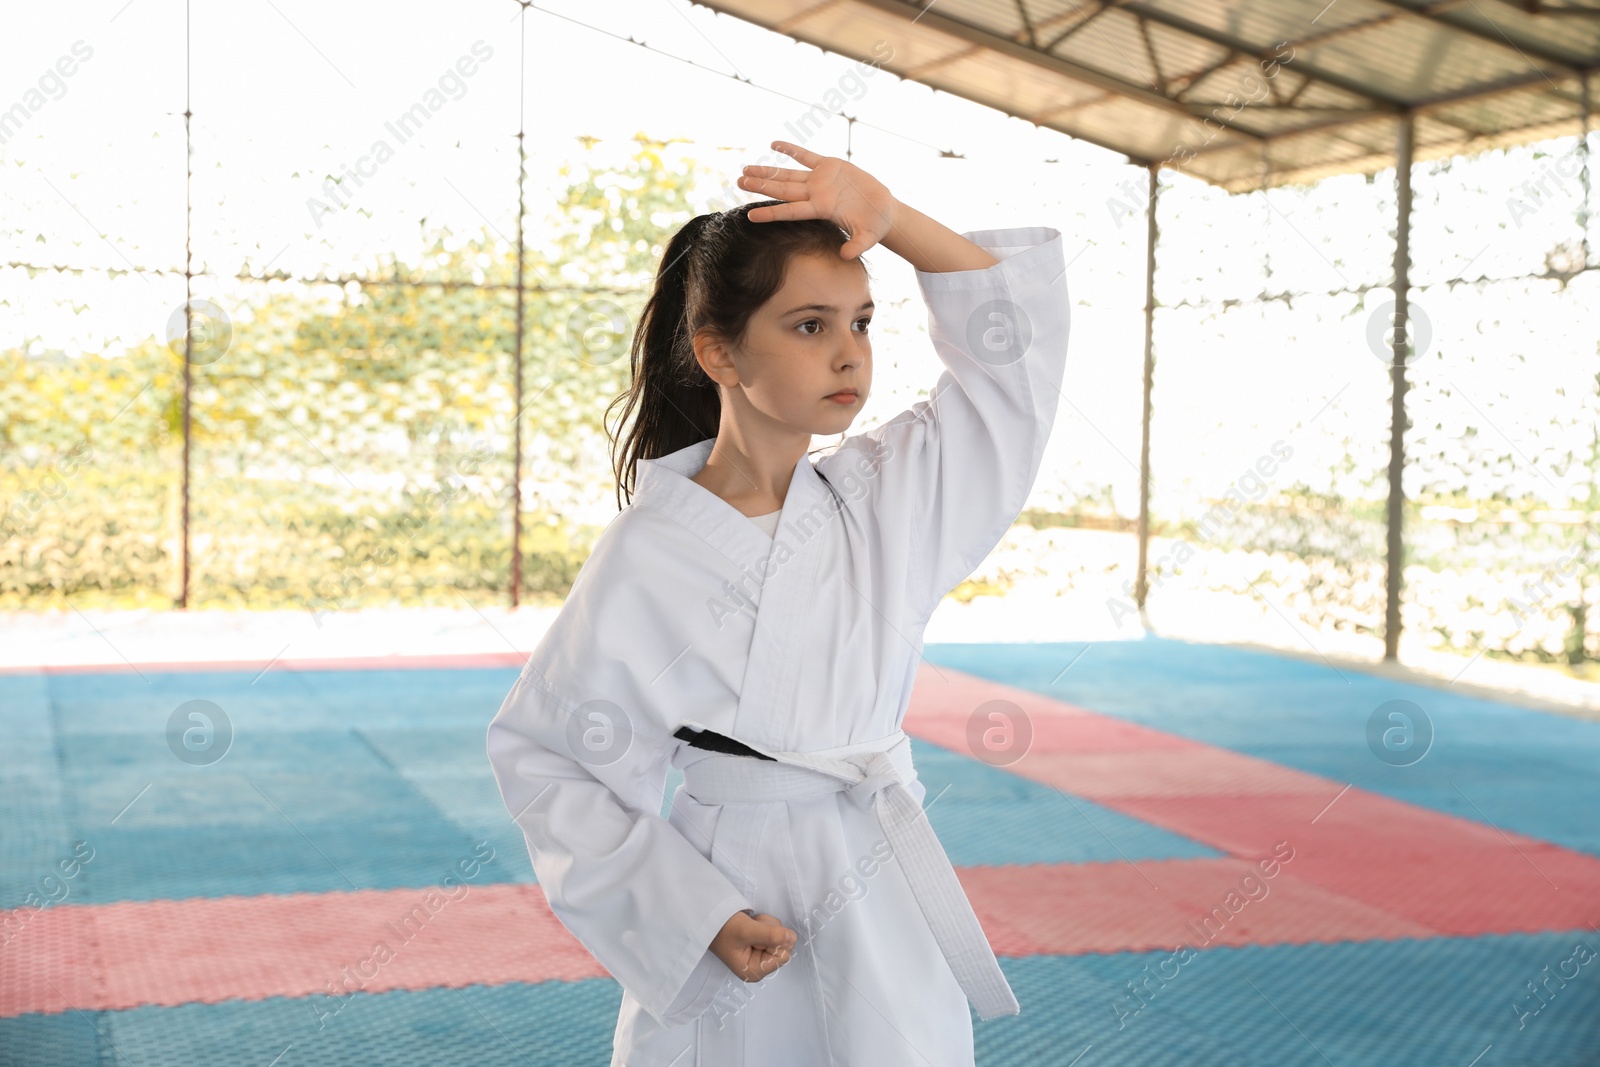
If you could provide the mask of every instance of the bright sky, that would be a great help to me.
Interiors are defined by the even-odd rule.
[[[1068,381],[1038,504],[1110,489],[1121,514],[1137,513],[1144,250],[1142,220],[1114,207],[1144,175],[1117,155],[879,72],[862,79],[858,64],[678,0],[635,0],[603,5],[553,2],[526,13],[525,113],[533,221],[565,182],[559,168],[626,160],[636,132],[685,142],[676,149],[732,180],[745,163],[768,161],[779,137],[830,155],[850,155],[904,200],[960,231],[1043,224],[1064,232],[1074,310]],[[377,253],[414,249],[420,223],[514,235],[520,8],[508,0],[359,4],[326,0],[195,0],[191,18],[195,257],[199,268],[227,275],[266,268],[304,274],[363,270]],[[1155,430],[1160,493],[1191,501],[1219,497],[1282,440],[1296,453],[1274,480],[1353,490],[1386,464],[1389,379],[1369,340],[1379,291],[1366,300],[1348,290],[1387,283],[1392,264],[1392,176],[1336,178],[1311,189],[1235,198],[1178,176],[1163,211]],[[0,148],[0,262],[182,269],[184,221],[185,6],[172,0],[94,0],[70,5],[10,5],[0,46],[0,106],[28,111]],[[1552,282],[1425,288],[1416,298],[1431,332],[1414,373],[1417,450],[1486,447],[1509,460],[1473,483],[1474,491],[1564,497],[1575,474],[1557,462],[1592,423],[1597,271],[1561,290]],[[1572,140],[1487,157],[1418,183],[1414,282],[1543,271],[1549,251],[1577,239],[1581,183],[1553,168]],[[75,354],[159,334],[182,299],[182,277],[29,276],[0,267],[0,346]],[[861,427],[889,418],[931,385],[938,372],[909,267],[884,249],[873,250],[879,371]],[[313,210],[327,174],[362,168],[364,182],[338,210]],[[810,134],[794,123],[833,91],[858,123],[836,118]],[[414,104],[439,106],[414,136],[395,126]],[[200,279],[198,293],[237,305],[239,285]],[[1543,177],[1548,196],[1512,203],[1522,182]],[[1317,294],[1287,302],[1254,298],[1284,290]],[[1336,474],[1348,446],[1360,470]]]

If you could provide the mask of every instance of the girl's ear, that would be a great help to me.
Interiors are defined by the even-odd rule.
[[[695,356],[701,367],[713,381],[721,385],[737,385],[737,372],[728,343],[714,330],[708,327],[700,330],[692,340]]]

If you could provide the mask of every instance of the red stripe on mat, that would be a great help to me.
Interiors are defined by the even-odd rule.
[[[99,1010],[281,996],[298,997],[452,986],[592,978],[607,973],[555,918],[537,885],[502,884],[457,887],[455,899],[425,888],[56,906],[34,914],[3,949],[7,978],[0,986],[0,1018],[36,1011]]]
[[[218,1001],[321,994],[592,978],[607,973],[556,920],[536,885],[498,884],[472,888],[429,913],[423,889],[63,905],[38,913],[3,950],[11,964],[0,988],[0,1016]],[[959,874],[998,954],[1069,954],[1173,947],[1181,939],[1203,948],[1209,935],[1220,945],[1429,936],[1429,929],[1281,877],[1266,882],[1268,895],[1203,931],[1185,927],[1221,903],[1249,866],[1233,858],[1107,864],[960,869]],[[412,927],[400,928],[405,915],[413,914]]]
[[[1600,922],[1600,859],[1249,757],[951,671],[923,669],[906,729],[922,739],[965,754],[972,709],[1001,698],[1026,710],[1034,730],[1029,752],[1006,769],[1230,853],[1216,859],[964,868],[958,873],[997,953],[1010,956],[1383,939],[1573,929]],[[56,906],[31,915],[0,913],[16,936],[0,949],[0,1016],[338,993],[590,978],[606,973],[554,917],[537,885],[471,885],[455,900],[417,889]],[[1281,840],[1294,852],[1272,877],[1244,881]]]
[[[1425,932],[1374,936],[1454,936],[1581,929],[1600,924],[1600,858],[1541,840],[1395,799],[1254,757],[1092,712],[1026,691],[943,668],[922,667],[905,724],[908,733],[961,754],[976,754],[969,741],[973,711],[993,701],[1006,701],[1025,715],[1033,736],[1024,754],[1005,769],[1244,859],[1266,857],[1280,841],[1295,851],[1276,883],[1292,902],[1320,893],[1327,905],[1383,913],[1396,924]],[[1161,911],[1168,901],[1131,870],[1106,875],[1107,894],[1093,906]],[[1011,892],[1002,877],[995,888],[1013,914],[1032,914],[1025,891]],[[1223,901],[1207,898],[1202,913]],[[1138,871],[1158,866],[1141,860]]]

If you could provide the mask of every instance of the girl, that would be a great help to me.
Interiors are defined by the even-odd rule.
[[[623,989],[612,1067],[720,1065],[973,1065],[970,1001],[982,1019],[1020,1009],[921,805],[925,797],[902,725],[930,613],[1009,529],[1031,490],[1056,413],[1070,322],[1061,233],[1043,226],[956,233],[900,201],[860,167],[781,141],[772,145],[810,170],[748,166],[740,187],[775,198],[692,219],[670,240],[632,345],[632,384],[622,398],[634,421],[614,465],[628,502],[598,540],[560,611],[487,730],[487,754],[552,911]],[[912,264],[930,316],[930,339],[945,368],[928,398],[811,462],[811,436],[845,433],[870,392],[872,303],[862,253],[878,242]],[[659,815],[669,766],[684,772],[666,820]]]

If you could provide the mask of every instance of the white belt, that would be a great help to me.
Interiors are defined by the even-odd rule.
[[[703,804],[764,803],[812,798],[843,791],[864,808],[872,806],[938,944],[959,983],[981,1019],[1020,1012],[1020,1008],[950,862],[921,807],[905,786],[916,779],[909,738],[902,730],[876,741],[817,752],[765,752],[772,760],[714,752],[684,767],[684,791]]]

